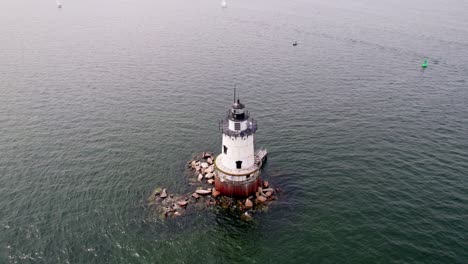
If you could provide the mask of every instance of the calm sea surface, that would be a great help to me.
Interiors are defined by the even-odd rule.
[[[232,0],[224,10],[218,0],[142,0],[62,1],[63,9],[58,9],[54,0],[5,0],[0,3],[0,263],[468,263],[468,2],[457,0],[359,0],[353,1],[341,0]],[[205,150],[220,151],[221,137],[218,131],[218,122],[231,102],[233,88],[236,83],[242,99],[259,123],[256,145],[268,148],[270,156],[263,176],[284,191],[278,201],[270,206],[268,212],[254,215],[254,222],[245,223],[236,215],[217,209],[196,212],[172,221],[162,221],[145,207],[145,200],[156,186],[165,186],[173,193],[190,191],[184,171],[185,162],[195,153]],[[424,72],[420,66],[426,56],[430,60]]]

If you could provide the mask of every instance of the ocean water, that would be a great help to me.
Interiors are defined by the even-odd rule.
[[[468,2],[457,0],[371,1],[318,0],[264,1],[231,0],[223,10],[219,1],[143,0],[62,1],[63,9],[57,9],[55,1],[24,0],[0,2],[0,263],[468,263],[468,15]],[[195,211],[177,219],[162,222],[144,204],[155,186],[163,186],[173,193],[190,192],[183,166],[195,153],[205,150],[220,151],[221,137],[217,127],[232,99],[234,85],[259,126],[255,145],[270,150],[263,177],[283,190],[278,201],[270,205],[267,212],[255,214],[252,222],[242,222],[237,215],[218,209]],[[420,66],[426,56],[429,66],[424,72]]]

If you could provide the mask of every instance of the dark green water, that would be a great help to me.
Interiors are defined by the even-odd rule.
[[[468,4],[462,1],[338,1],[228,1],[228,9],[221,9],[219,1],[109,1],[62,1],[63,9],[57,9],[54,1],[25,0],[0,2],[0,263],[468,263],[468,61]],[[219,149],[221,140],[217,123],[229,105],[234,84],[238,84],[242,99],[258,122],[257,146],[267,147],[270,153],[264,176],[284,191],[267,213],[256,214],[252,223],[241,222],[236,215],[216,209],[193,213],[173,221],[161,221],[144,207],[146,199],[155,186],[165,186],[172,192],[190,191],[184,172],[185,162],[198,151]],[[422,73],[420,66],[426,56],[430,59],[428,68]]]

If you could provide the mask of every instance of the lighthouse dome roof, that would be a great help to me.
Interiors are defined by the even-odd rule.
[[[232,106],[233,109],[244,109],[245,107],[245,105],[239,102],[241,101],[237,100]]]

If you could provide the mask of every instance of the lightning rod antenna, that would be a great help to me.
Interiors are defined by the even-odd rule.
[[[234,91],[234,99],[233,103],[236,103],[236,88],[237,84],[235,84]]]

